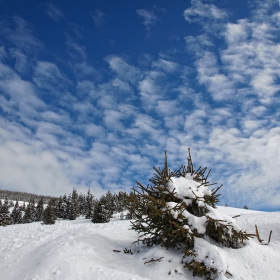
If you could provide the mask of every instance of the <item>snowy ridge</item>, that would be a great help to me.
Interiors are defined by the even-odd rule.
[[[129,230],[130,222],[125,220],[112,220],[106,224],[94,224],[82,218],[73,221],[65,220],[58,220],[55,225],[44,226],[39,223],[13,225],[5,227],[0,227],[1,240],[0,249],[1,262],[0,263],[1,279],[15,280],[20,279],[26,280],[33,279],[43,280],[54,279],[60,280],[93,279],[105,280],[112,279],[116,280],[165,279],[201,279],[193,277],[191,273],[180,264],[181,258],[181,253],[166,250],[161,247],[156,246],[149,248],[142,245],[132,244],[137,238],[135,231]],[[220,248],[215,245],[210,245],[202,239],[196,242],[196,251],[203,255],[208,256],[207,261],[211,264],[211,259],[219,260],[219,267],[233,274],[233,276],[219,275],[219,279],[253,280],[258,279],[278,280],[280,273],[280,212],[271,213],[225,207],[218,207],[219,213],[233,216],[242,214],[235,219],[242,229],[254,234],[255,224],[257,224],[261,238],[267,240],[270,230],[273,230],[271,242],[268,246],[262,245],[256,239],[250,240],[246,246],[240,249]],[[133,254],[126,254],[122,251],[126,248],[130,249]],[[156,259],[163,258],[156,262],[144,263],[152,259]],[[122,252],[116,252],[112,250],[119,250]]]

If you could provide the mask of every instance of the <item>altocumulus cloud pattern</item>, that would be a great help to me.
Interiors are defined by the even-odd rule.
[[[237,207],[248,205],[250,209],[280,210],[280,149],[279,103],[280,49],[279,38],[280,16],[279,0],[257,1],[242,0],[228,1],[147,1],[62,1],[57,2],[28,0],[24,1],[0,1],[0,188],[50,195],[62,195],[71,191],[74,186],[81,192],[90,187],[96,197],[108,190],[113,192],[121,190],[129,191],[136,181],[147,183],[152,174],[152,166],[162,166],[164,158],[164,150],[168,150],[169,165],[175,169],[186,162],[188,150],[190,146],[195,167],[206,166],[213,169],[210,178],[219,184],[223,183],[221,203]]]

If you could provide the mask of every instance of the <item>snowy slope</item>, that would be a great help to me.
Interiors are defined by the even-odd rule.
[[[80,219],[74,221],[64,220],[57,221],[55,225],[45,226],[37,223],[0,227],[1,242],[0,247],[0,279],[11,280],[21,279],[26,280],[32,279],[45,280],[49,279],[70,280],[83,279],[81,280],[94,279],[104,280],[113,279],[119,280],[162,279],[195,279],[190,272],[180,265],[181,253],[167,251],[163,248],[155,246],[151,248],[131,243],[137,239],[137,234],[129,229],[130,221],[113,220],[107,224],[93,224],[90,220]],[[261,238],[267,240],[270,230],[273,230],[271,242],[268,246],[260,245],[256,239],[250,240],[246,246],[240,249],[218,248],[214,253],[219,252],[220,256],[227,266],[229,271],[233,276],[220,275],[218,279],[222,279],[255,280],[280,280],[280,212],[270,213],[224,207],[218,207],[219,211],[231,216],[242,214],[237,219],[238,224],[248,232],[255,233],[255,224],[257,224]],[[159,262],[144,263],[152,258],[157,259],[163,257]],[[122,250],[126,248],[130,249],[135,254],[125,254]],[[116,252],[112,250],[121,250],[121,252]]]

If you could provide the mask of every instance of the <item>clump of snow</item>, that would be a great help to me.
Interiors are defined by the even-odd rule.
[[[195,199],[199,207],[204,207],[208,212],[203,217],[198,217],[185,210],[182,213],[178,207],[177,207],[179,203],[172,202],[168,202],[167,207],[170,211],[173,217],[177,219],[179,214],[181,214],[187,219],[191,229],[193,230],[196,229],[199,234],[204,234],[206,230],[206,225],[207,219],[206,215],[214,220],[218,220],[222,223],[227,225],[230,224],[232,229],[238,232],[242,231],[241,230],[240,226],[237,225],[235,220],[231,217],[225,214],[223,214],[216,209],[205,203],[205,196],[210,196],[212,193],[208,186],[199,182],[195,181],[193,177],[190,173],[186,173],[185,177],[172,177],[170,181],[167,185],[169,191],[175,191],[177,197],[183,201],[186,205],[190,205]]]
[[[167,186],[170,191],[175,190],[177,197],[181,199],[188,205],[192,203],[192,199],[194,199],[197,197],[201,198],[198,202],[199,207],[200,206],[204,206],[204,202],[203,198],[207,195],[211,195],[211,192],[207,186],[201,184],[201,183],[194,181],[193,177],[190,173],[186,173],[185,177],[172,177],[170,182],[168,182]]]

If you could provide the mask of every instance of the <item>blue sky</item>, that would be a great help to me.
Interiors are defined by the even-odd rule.
[[[246,205],[252,209],[280,210],[280,128],[279,124],[280,56],[279,32],[280,22],[279,1],[222,0],[163,1],[141,0],[76,1],[0,0],[0,188],[57,196],[71,192],[73,187],[83,192],[90,188],[97,197],[108,190],[115,192],[122,190],[129,191],[137,180],[146,185],[153,172],[152,167],[163,166],[164,150],[168,151],[170,168],[175,169],[186,163],[190,146],[195,167],[206,166],[212,169],[210,181],[223,184],[221,204],[239,207]]]

